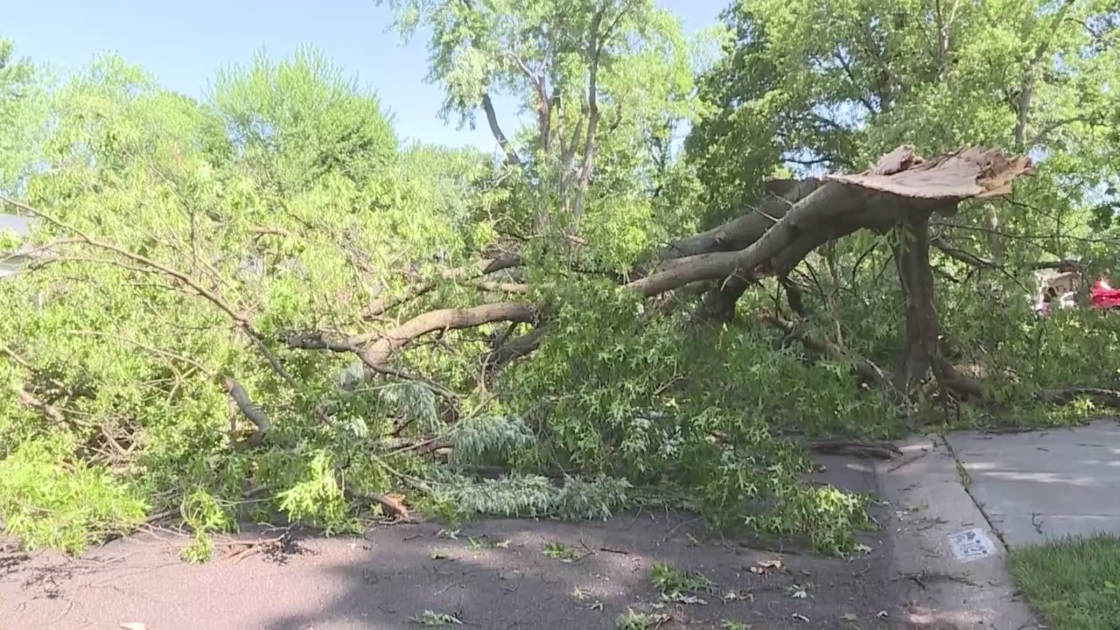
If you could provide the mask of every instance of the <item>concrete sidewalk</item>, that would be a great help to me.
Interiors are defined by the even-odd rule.
[[[878,494],[897,508],[897,529],[891,533],[893,565],[900,575],[939,575],[933,585],[925,578],[915,603],[928,611],[924,618],[942,620],[948,627],[1017,629],[1039,627],[1028,607],[1019,600],[1002,561],[1009,548],[1047,543],[1068,537],[1105,533],[1120,534],[1120,421],[1102,420],[1078,427],[1011,433],[956,432],[944,438],[919,439],[900,445],[903,457],[871,467]],[[916,624],[923,616],[915,613],[909,620]],[[845,462],[845,467],[860,467],[857,463]]]
[[[884,539],[893,575],[902,590],[895,595],[907,603],[901,606],[901,627],[946,630],[968,629],[1019,630],[1039,627],[1032,613],[1019,598],[1004,565],[1006,549],[962,484],[962,477],[951,449],[939,438],[918,438],[898,445],[903,455],[892,460],[872,463],[837,457],[832,466],[865,473],[878,496],[889,504],[890,520],[884,524]]]
[[[1067,536],[1083,536],[1102,533],[1120,534],[1120,421],[1099,421],[1080,427],[997,435],[968,432],[951,434],[946,440],[967,474],[970,493],[1008,546],[1041,544]]]
[[[825,469],[817,479],[849,490],[877,492],[885,502],[872,511],[883,528],[862,538],[868,552],[853,559],[828,559],[788,550],[783,553],[743,548],[706,533],[695,517],[662,512],[629,514],[604,523],[570,524],[528,520],[480,520],[449,539],[435,524],[388,526],[351,539],[284,539],[247,546],[275,534],[256,532],[218,543],[212,563],[188,566],[176,557],[186,538],[175,535],[146,535],[112,543],[74,560],[55,554],[23,554],[0,547],[0,628],[118,628],[123,623],[141,623],[149,630],[249,628],[300,630],[405,628],[426,610],[450,614],[467,626],[500,630],[616,628],[618,616],[632,609],[663,628],[735,628],[729,621],[765,628],[1020,630],[1039,627],[1026,605],[1019,601],[1004,567],[1005,546],[1041,542],[1053,536],[1120,528],[1120,496],[1108,491],[1120,480],[1120,424],[1109,422],[1076,429],[1012,435],[955,434],[947,439],[921,438],[900,445],[903,455],[885,463],[838,456],[822,458]],[[660,602],[648,576],[655,561],[686,571],[701,571],[716,584],[699,602]],[[570,561],[548,557],[543,550],[557,543],[575,551]]]

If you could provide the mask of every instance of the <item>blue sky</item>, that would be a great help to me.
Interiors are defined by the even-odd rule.
[[[248,62],[262,47],[269,56],[284,57],[302,43],[318,47],[336,64],[377,90],[383,104],[392,112],[398,133],[404,138],[449,145],[473,144],[490,152],[496,146],[483,121],[475,130],[456,131],[454,119],[446,126],[437,116],[442,94],[438,86],[424,83],[427,59],[426,42],[421,35],[402,48],[396,34],[386,30],[392,18],[389,9],[370,0],[320,0],[312,3],[289,0],[195,0],[173,3],[147,3],[136,0],[41,0],[6,3],[0,28],[0,37],[13,38],[18,54],[68,70],[86,64],[98,53],[112,51],[153,73],[166,88],[201,97],[216,68]],[[681,17],[688,33],[715,23],[719,14],[731,0],[661,0],[657,3]],[[510,102],[496,103],[505,118],[513,115]]]

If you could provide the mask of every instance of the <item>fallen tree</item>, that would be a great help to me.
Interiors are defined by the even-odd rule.
[[[120,303],[151,305],[167,299],[192,318],[168,323],[161,337],[142,346],[152,365],[137,390],[167,405],[213,393],[231,400],[231,424],[245,418],[253,429],[213,461],[282,456],[295,468],[338,476],[291,485],[300,492],[337,486],[339,500],[380,504],[384,514],[408,514],[389,498],[398,487],[483,511],[538,509],[541,491],[555,507],[595,486],[609,506],[621,501],[617,482],[656,485],[647,475],[691,471],[690,490],[725,520],[754,498],[739,485],[741,470],[754,470],[773,496],[787,496],[796,478],[772,476],[773,461],[787,463],[786,443],[888,458],[894,453],[873,441],[804,441],[791,421],[827,415],[833,408],[814,399],[822,370],[797,356],[768,361],[766,340],[713,352],[714,361],[685,357],[687,334],[657,308],[632,309],[632,302],[674,300],[726,318],[751,286],[781,286],[789,308],[758,309],[756,319],[804,348],[807,356],[846,366],[864,391],[848,392],[843,373],[828,387],[852,409],[888,415],[931,394],[945,401],[987,395],[984,381],[951,365],[943,351],[930,251],[950,246],[948,236],[933,236],[931,217],[952,217],[963,200],[1002,196],[1031,163],[982,149],[967,149],[926,162],[902,146],[865,173],[771,182],[759,207],[718,227],[657,248],[627,277],[596,283],[611,299],[583,304],[585,286],[566,294],[565,277],[609,274],[579,268],[578,258],[559,274],[535,263],[529,250],[492,251],[476,264],[428,268],[424,280],[413,275],[390,296],[370,293],[343,303],[348,257],[337,255],[338,279],[329,291],[300,280],[299,290],[328,296],[329,308],[264,316],[258,305],[271,296],[254,286],[229,288],[231,282],[174,246],[156,257],[23,204],[19,209],[38,215],[57,232],[29,271],[60,279],[65,268],[112,270],[122,282],[149,282],[156,287]],[[898,317],[902,342],[896,366],[860,354],[814,319],[814,294],[797,283],[817,254],[860,231],[893,235],[883,257],[893,261],[904,299]],[[134,418],[126,397],[105,406],[115,415],[95,418],[35,382],[80,378],[80,372],[40,378],[22,364],[27,380],[14,395],[20,408],[80,433],[88,451],[109,450],[106,462],[123,462],[162,419]],[[1044,388],[1036,399],[1050,405],[1088,399],[1099,405],[1120,406],[1120,394],[1103,387]],[[406,455],[453,466],[455,481],[436,488],[396,463]],[[354,357],[346,374],[381,381],[370,387],[339,387],[334,376],[340,365],[330,354]],[[540,360],[515,369],[496,389],[495,372],[536,352]],[[277,476],[253,476],[247,493],[292,481]],[[745,347],[760,358],[735,372],[726,367]],[[334,237],[314,226],[290,239],[319,235],[318,247],[329,248]],[[205,354],[226,335],[238,343],[236,352]],[[213,411],[184,433],[205,438]],[[16,349],[38,360],[44,350],[17,338]],[[554,481],[602,474],[606,480],[573,482],[557,490]],[[311,457],[289,447],[301,439],[317,445]],[[486,448],[524,449],[494,462]],[[285,494],[276,500],[296,518],[304,514]],[[704,392],[739,389],[724,400],[707,401]],[[372,480],[367,489],[352,488],[354,470]],[[494,497],[499,483],[519,490],[498,502]],[[665,409],[692,396],[678,418]],[[572,326],[572,311],[587,315],[587,327]],[[376,475],[362,469],[362,458],[376,459]],[[350,423],[369,424],[368,433],[351,432]],[[165,313],[150,308],[151,321],[163,321]],[[28,285],[23,304],[37,300]],[[89,351],[93,365],[103,350]],[[527,470],[541,477],[517,477]]]
[[[931,259],[930,217],[952,217],[963,200],[997,198],[1010,192],[1013,180],[1034,170],[1028,158],[1007,158],[1001,152],[980,148],[966,148],[928,161],[916,155],[910,146],[902,146],[882,157],[870,170],[857,174],[837,174],[809,180],[777,180],[767,183],[768,194],[759,207],[716,228],[677,240],[649,256],[621,288],[647,298],[691,287],[701,287],[693,292],[716,295],[715,301],[731,305],[751,283],[775,275],[789,287],[787,277],[812,251],[863,229],[879,233],[898,232],[891,252],[905,300],[904,351],[893,374],[827,341],[816,340],[779,316],[767,315],[761,319],[802,342],[811,351],[850,363],[861,380],[893,390],[900,402],[910,402],[918,386],[931,374],[942,395],[957,397],[979,394],[976,384],[959,375],[942,355]],[[525,302],[486,304],[469,309],[442,309],[421,314],[388,331],[351,336],[340,347],[355,351],[371,370],[383,369],[395,351],[427,333],[499,323],[510,324],[504,335],[498,335],[484,363],[492,368],[528,354],[545,338],[546,320],[541,309]],[[516,266],[517,257],[481,262],[475,275],[458,269],[443,274],[450,280],[469,279],[483,290],[496,285],[480,281],[485,275]],[[431,290],[430,282],[404,292],[407,297]],[[513,335],[518,324],[530,324],[534,327],[526,334]],[[288,342],[291,348],[309,347],[305,342]]]
[[[928,161],[916,155],[910,146],[902,146],[884,156],[868,171],[856,174],[836,174],[804,180],[775,180],[767,183],[767,195],[758,207],[716,228],[679,239],[651,253],[628,278],[619,279],[620,288],[647,299],[673,292],[701,295],[709,312],[727,320],[743,292],[766,277],[776,277],[785,288],[796,316],[805,319],[800,291],[788,275],[819,248],[862,230],[883,234],[896,232],[891,251],[904,300],[903,350],[894,371],[885,369],[831,341],[810,336],[804,322],[789,321],[776,314],[762,314],[760,320],[803,344],[810,353],[847,363],[861,382],[890,390],[899,403],[912,403],[920,385],[931,375],[942,400],[983,396],[980,382],[960,374],[943,356],[930,250],[936,246],[958,261],[962,256],[941,237],[931,237],[931,217],[954,217],[961,201],[1006,196],[1015,178],[1033,172],[1030,161],[982,148],[963,149]],[[540,303],[500,301],[464,308],[445,308],[422,312],[384,330],[349,334],[317,330],[288,332],[279,340],[290,349],[351,353],[361,360],[367,373],[420,382],[451,402],[459,397],[450,388],[393,366],[393,357],[427,334],[501,324],[505,331],[491,334],[489,348],[482,360],[482,384],[489,382],[495,370],[536,350],[548,335],[548,308]],[[506,251],[469,266],[439,271],[435,279],[415,282],[391,298],[375,301],[361,311],[365,321],[390,319],[392,311],[434,292],[441,281],[472,287],[483,294],[528,295],[533,289],[515,274],[524,263],[520,255]],[[247,331],[282,376],[285,372],[241,314],[185,274],[153,267],[153,271],[167,273],[233,317],[234,326]],[[1093,399],[1109,405],[1120,398],[1093,390]],[[1066,401],[1071,395],[1052,392],[1041,397],[1048,402]],[[76,232],[79,241],[106,248]],[[143,257],[125,255],[126,259],[145,263]],[[44,220],[68,227],[43,214]]]

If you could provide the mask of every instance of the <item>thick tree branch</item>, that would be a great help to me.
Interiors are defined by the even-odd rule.
[[[496,112],[489,93],[482,93],[481,102],[488,124],[493,135],[506,156],[507,162],[510,166],[521,167],[523,163],[520,157],[501,129],[498,121]]]
[[[828,175],[824,184],[799,201],[758,239],[742,250],[698,255],[673,261],[659,272],[631,282],[627,287],[647,297],[701,280],[716,280],[737,274],[746,277],[759,273],[786,272],[809,252],[828,241],[862,229],[882,230],[885,225],[893,224],[905,206],[921,211],[933,210],[951,215],[959,201],[969,198],[986,198],[1008,194],[1013,178],[1034,171],[1027,158],[1007,159],[997,152],[973,148],[926,161],[915,155],[910,147],[902,146],[882,158],[874,169],[860,175]]]
[[[945,383],[949,375],[940,348],[940,327],[936,304],[933,274],[929,259],[930,242],[928,221],[930,213],[916,210],[904,210],[900,224],[901,242],[894,247],[894,258],[904,298],[905,318],[904,350],[896,381],[896,390],[908,395],[931,369],[944,395]]]
[[[59,426],[72,425],[83,426],[79,423],[68,421],[61,411],[52,405],[44,402],[39,399],[18,384],[13,386],[13,390],[17,400],[22,405],[37,410],[45,417],[54,423]]]
[[[482,383],[488,388],[494,376],[502,367],[531,353],[539,347],[547,333],[547,328],[543,325],[537,325],[529,333],[510,339],[502,339],[484,358],[482,368]]]
[[[590,60],[587,101],[587,123],[578,178],[578,191],[571,208],[573,223],[577,230],[582,210],[582,206],[591,178],[596,133],[599,121],[598,94],[598,74],[602,48],[600,31],[605,6],[596,11],[592,19],[589,36],[588,49]]]
[[[445,387],[428,379],[403,372],[374,362],[368,351],[361,346],[353,343],[348,339],[334,340],[328,338],[328,334],[322,331],[288,333],[282,340],[289,348],[307,350],[326,350],[337,353],[346,353],[355,355],[363,364],[365,368],[371,372],[404,380],[420,383],[451,402],[458,400],[459,396]]]
[[[743,249],[758,240],[796,204],[821,186],[823,182],[818,179],[800,180],[772,180],[765,183],[766,194],[758,208],[753,210],[715,228],[676,241],[656,252],[653,257],[654,261],[680,258],[702,254]]]
[[[502,322],[536,323],[539,317],[538,309],[530,303],[505,303],[487,304],[467,309],[442,309],[422,314],[387,332],[362,335],[349,339],[350,344],[359,346],[372,342],[366,352],[370,364],[379,366],[385,364],[394,352],[404,347],[416,338],[434,331],[469,328],[489,323]]]
[[[244,389],[236,380],[228,376],[222,379],[223,387],[243,415],[252,422],[255,428],[252,434],[239,444],[239,448],[250,448],[258,446],[262,443],[266,432],[273,426],[266,414],[253,402]]]
[[[1049,32],[1039,39],[1033,56],[1024,72],[1015,106],[1016,114],[1016,121],[1013,131],[1013,137],[1016,149],[1024,152],[1027,148],[1025,135],[1029,120],[1029,113],[1031,108],[1035,81],[1039,66],[1044,59],[1050,47],[1051,41],[1065,19],[1066,15],[1073,4],[1073,0],[1066,0],[1052,18]]]
[[[830,181],[808,196],[758,239],[744,250],[700,255],[678,260],[667,269],[630,283],[630,288],[647,297],[700,280],[717,280],[737,274],[747,276],[763,267],[801,234],[809,232],[813,226],[823,224],[859,209],[864,203],[864,195],[850,192],[845,185]],[[820,237],[818,245],[828,241],[828,237]]]

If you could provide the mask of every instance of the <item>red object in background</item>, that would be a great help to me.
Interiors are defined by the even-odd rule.
[[[1094,282],[1090,290],[1090,307],[1096,309],[1107,309],[1120,307],[1120,289],[1113,289],[1109,284],[1106,279],[1100,278]]]

